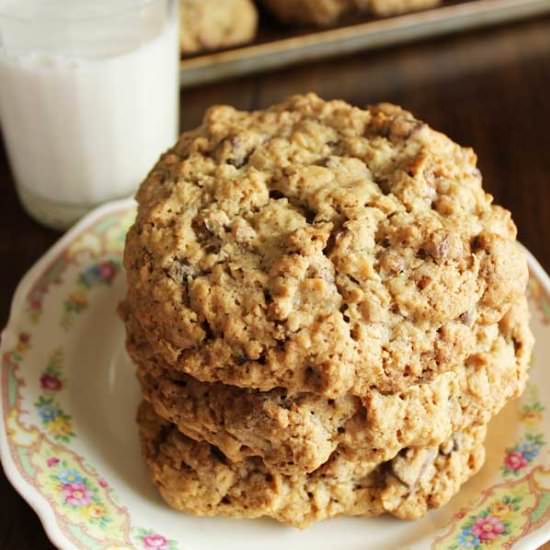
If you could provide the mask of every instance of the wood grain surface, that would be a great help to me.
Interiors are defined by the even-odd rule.
[[[364,53],[263,75],[187,90],[181,94],[181,129],[188,129],[198,124],[205,109],[214,103],[228,103],[247,109],[266,106],[291,94],[313,90],[326,98],[341,98],[358,105],[382,101],[391,101],[402,105],[458,142],[472,146],[477,152],[486,187],[499,203],[510,209],[519,228],[519,236],[546,269],[550,270],[550,114],[550,18],[542,18],[505,27],[450,37],[374,53]],[[0,326],[6,323],[12,294],[21,276],[59,236],[56,232],[40,227],[23,213],[16,196],[4,149],[0,143]],[[4,476],[0,473],[0,550],[38,550],[52,547],[34,513],[11,487]]]

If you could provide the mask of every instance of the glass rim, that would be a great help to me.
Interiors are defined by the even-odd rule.
[[[171,0],[135,0],[133,4],[118,9],[114,9],[109,13],[93,15],[74,16],[60,15],[53,16],[42,13],[38,15],[17,15],[4,12],[0,2],[0,19],[22,22],[32,22],[37,20],[51,22],[74,22],[99,21],[122,15],[127,13],[161,1],[165,2]],[[68,0],[68,4],[72,3]]]

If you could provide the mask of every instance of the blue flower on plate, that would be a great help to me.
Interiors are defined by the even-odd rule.
[[[42,400],[40,403],[40,401],[36,404],[38,413],[43,422],[47,423],[53,420],[59,416],[60,412],[59,408],[51,401]]]
[[[476,535],[472,533],[471,528],[463,528],[458,536],[458,540],[461,548],[478,548],[481,544],[480,540]]]
[[[83,478],[78,471],[74,469],[69,468],[60,472],[57,477],[59,481],[64,484],[85,483]]]
[[[540,446],[533,442],[526,442],[518,446],[518,451],[523,454],[525,459],[530,462],[538,455],[540,450]]]
[[[119,264],[111,260],[108,260],[95,264],[89,267],[81,274],[80,279],[81,284],[88,288],[99,283],[110,284],[119,270]]]

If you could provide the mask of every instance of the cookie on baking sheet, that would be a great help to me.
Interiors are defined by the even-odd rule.
[[[313,95],[297,96],[263,111],[242,112],[230,107],[210,108],[200,128],[183,134],[175,147],[161,158],[139,190],[137,220],[128,234],[124,259],[128,281],[127,301],[152,350],[169,366],[203,381],[267,390],[281,387],[293,392],[313,392],[333,399],[347,395],[365,396],[373,389],[392,394],[463,365],[477,345],[474,327],[498,324],[524,295],[527,279],[526,258],[515,242],[516,230],[508,211],[492,204],[492,197],[483,191],[474,153],[458,145],[399,107],[383,104],[363,110],[339,101],[324,101]]]
[[[336,23],[342,16],[351,13],[366,13],[378,16],[386,16],[412,12],[433,7],[440,4],[442,0],[263,0],[263,4],[282,22],[290,24],[309,24],[322,27]]]
[[[280,20],[285,23],[311,24],[319,26],[324,26],[332,24],[338,21],[341,16],[347,13],[357,11],[366,11],[370,3],[370,0],[262,0],[263,4]]]
[[[369,0],[369,12],[378,16],[387,16],[407,13],[434,7],[441,4],[441,0]]]
[[[349,515],[374,516],[387,512],[401,518],[413,519],[421,516],[430,508],[444,505],[468,478],[477,472],[483,464],[484,454],[483,442],[486,429],[484,425],[469,428],[438,446],[406,449],[391,460],[378,465],[347,459],[345,452],[335,452],[327,463],[311,474],[287,476],[272,471],[258,458],[249,458],[237,463],[232,462],[217,448],[205,442],[197,442],[184,436],[173,426],[156,415],[149,404],[142,403],[138,419],[143,452],[154,482],[165,500],[175,509],[203,516],[220,515],[251,518],[266,516],[303,528],[314,521],[342,514]]]
[[[258,18],[257,10],[252,0],[180,0],[180,45],[182,53],[193,53],[201,51],[222,48],[248,42],[253,39],[256,33]]]
[[[175,425],[187,436],[198,441],[204,440],[216,446],[231,460],[237,462],[253,456],[259,456],[271,470],[291,475],[311,472],[326,462],[337,447],[346,447],[348,456],[377,463],[393,457],[405,447],[440,444],[453,434],[472,424],[485,424],[510,400],[523,392],[532,346],[532,338],[528,328],[527,306],[524,299],[515,306],[499,325],[486,325],[476,331],[477,346],[464,365],[455,371],[440,374],[430,381],[411,386],[399,394],[383,394],[373,389],[362,400],[353,396],[330,399],[311,393],[290,394],[281,389],[264,392],[242,389],[217,383],[203,383],[165,367],[151,354],[150,347],[139,338],[143,336],[134,323],[129,323],[128,350],[136,365],[144,396],[159,416]]]

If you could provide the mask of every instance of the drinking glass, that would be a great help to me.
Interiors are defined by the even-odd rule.
[[[20,199],[28,213],[43,224],[60,229],[68,227],[89,210],[107,201],[132,195],[161,153],[175,143],[178,127],[178,59],[179,53],[177,0],[0,0],[0,120],[4,141]]]

